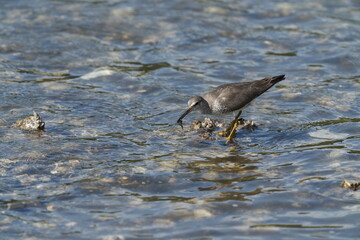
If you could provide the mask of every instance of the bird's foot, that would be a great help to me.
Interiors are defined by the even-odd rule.
[[[232,140],[235,136],[236,134],[236,130],[240,129],[245,128],[249,131],[252,131],[256,129],[254,128],[257,128],[256,124],[252,121],[246,120],[242,118],[241,118],[235,121],[234,119],[227,128],[218,132],[217,133],[218,136],[222,137],[226,137],[226,143],[227,143]]]
[[[226,128],[226,129],[218,131],[217,134],[218,136],[223,137],[228,137],[230,134],[232,130],[232,128]]]
[[[228,137],[231,133],[233,130],[235,125],[236,125],[235,129],[238,125],[238,121],[240,120],[236,120],[234,119],[229,125],[227,128],[218,132],[217,133],[218,136],[223,137]]]
[[[237,120],[234,124],[232,129],[230,133],[227,137],[226,141],[226,145],[230,140],[231,142],[233,138],[236,134],[236,130],[238,126],[238,122]]]
[[[222,130],[215,133],[220,137],[227,137],[229,134],[230,133],[225,130]]]

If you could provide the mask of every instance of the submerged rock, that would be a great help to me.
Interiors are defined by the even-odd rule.
[[[19,128],[25,130],[44,130],[45,126],[45,122],[42,121],[42,119],[38,113],[34,112],[33,111],[33,116],[28,117],[22,120],[20,120],[16,121],[13,125],[13,127]]]

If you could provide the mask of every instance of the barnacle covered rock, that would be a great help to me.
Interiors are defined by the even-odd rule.
[[[34,112],[33,111],[33,115],[22,120],[19,120],[14,123],[13,126],[24,130],[44,130],[45,126],[45,122],[42,121],[42,119],[38,113]]]
[[[215,120],[208,118],[206,118],[202,121],[197,121],[199,120],[194,121],[192,125],[191,126],[192,129],[203,129],[207,130],[212,131],[217,127],[222,127],[222,124]]]
[[[360,182],[349,182],[346,180],[345,179],[342,183],[342,187],[355,191],[359,189],[360,187]]]

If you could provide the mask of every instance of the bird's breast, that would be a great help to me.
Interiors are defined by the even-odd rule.
[[[224,105],[221,101],[217,100],[216,99],[211,107],[212,111],[212,114],[217,115],[222,115],[228,113],[230,113],[229,109],[225,106]]]

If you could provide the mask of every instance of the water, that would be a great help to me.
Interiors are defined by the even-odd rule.
[[[250,239],[357,239],[360,235],[358,226],[360,194],[341,187],[342,180],[359,181],[360,132],[359,123],[359,67],[360,3],[354,0],[332,1],[230,1],[128,1],[2,0],[0,11],[0,82],[1,92],[0,149],[0,221],[1,239]],[[243,112],[243,117],[254,121],[260,127],[253,132],[239,131],[234,142],[226,145],[223,138],[204,139],[200,134],[189,129],[191,122],[205,117],[194,112],[184,119],[185,131],[174,124],[183,111],[190,96],[201,94],[218,85],[241,80],[253,80],[286,73],[287,79],[268,91]],[[11,128],[13,122],[31,115],[33,111],[38,112],[46,123],[46,132],[32,132]],[[233,116],[218,119],[228,123]]]

